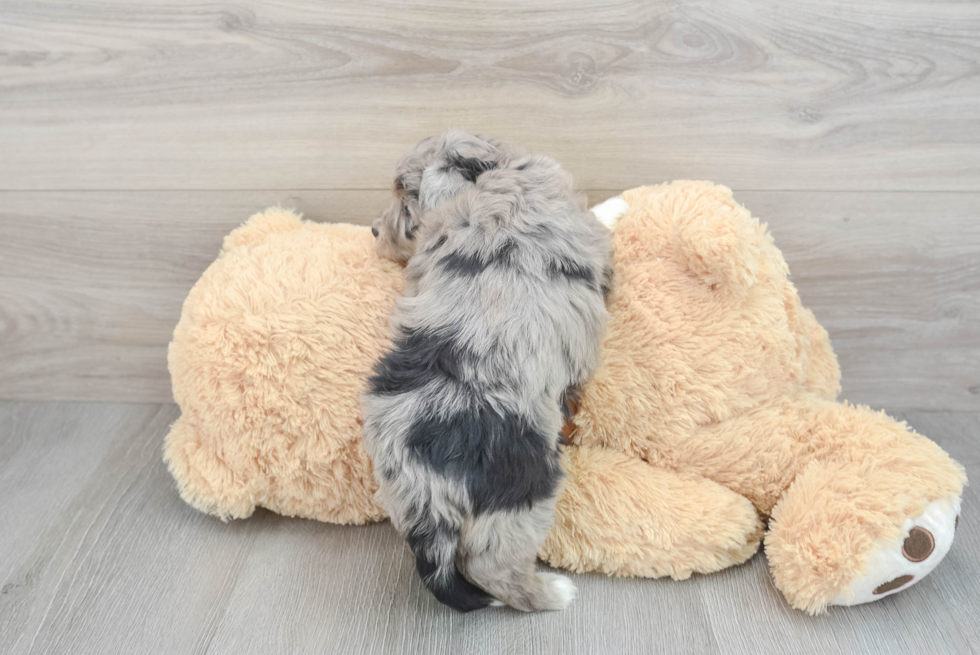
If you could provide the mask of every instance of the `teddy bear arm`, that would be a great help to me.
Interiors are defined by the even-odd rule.
[[[744,562],[757,551],[762,533],[762,524],[754,508],[747,499],[705,478],[651,466],[640,460],[612,451],[572,446],[565,452],[564,463],[568,476],[565,488],[558,501],[555,524],[539,555],[552,565],[578,572],[594,571],[620,576],[688,578],[692,573],[708,573]]]
[[[806,337],[806,350],[807,364],[805,386],[807,390],[825,399],[830,400],[837,398],[841,391],[840,376],[840,370],[836,356],[831,346],[829,336],[825,329],[820,325],[811,311],[805,308],[800,308],[800,317]]]
[[[821,432],[814,457],[800,471],[773,510],[764,545],[776,585],[795,608],[818,614],[831,604],[849,605],[872,601],[897,592],[924,579],[939,563],[951,547],[965,478],[964,469],[933,442],[887,416],[864,407],[826,403],[820,414]]]

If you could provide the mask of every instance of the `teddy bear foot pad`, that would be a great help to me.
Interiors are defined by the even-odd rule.
[[[907,536],[897,544],[892,542],[879,542],[875,546],[868,570],[864,575],[856,579],[829,604],[849,606],[871,602],[905,589],[925,578],[944,558],[951,548],[960,510],[960,497],[932,501],[919,517],[906,520],[902,530]]]

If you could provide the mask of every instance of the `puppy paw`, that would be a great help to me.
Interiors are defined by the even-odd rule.
[[[921,580],[935,568],[948,552],[952,544],[960,510],[960,498],[936,500],[928,505],[920,516],[907,520],[903,526],[905,537],[897,543],[877,543],[870,557],[867,572],[855,580],[832,601],[831,605],[855,605],[871,602],[905,589]]]
[[[548,607],[542,609],[553,610],[562,610],[567,608],[577,595],[577,589],[570,579],[562,575],[544,572],[540,572],[537,574],[544,586],[548,591],[549,600]]]

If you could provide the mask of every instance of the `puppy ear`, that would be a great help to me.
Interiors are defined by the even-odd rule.
[[[421,211],[428,211],[434,208],[444,201],[457,195],[467,183],[454,169],[450,169],[442,159],[437,159],[434,163],[430,164],[423,172],[419,190],[419,203]]]
[[[475,183],[477,178],[483,173],[497,167],[497,161],[480,159],[476,157],[464,157],[457,153],[452,153],[447,158],[447,166],[451,169],[455,169],[466,180],[471,183]]]
[[[410,203],[406,203],[402,205],[401,212],[399,219],[399,225],[404,238],[408,240],[414,240],[415,234],[420,227],[418,218]]]
[[[424,170],[420,186],[420,203],[423,211],[432,209],[442,202],[459,194],[467,184],[475,183],[480,175],[497,167],[500,151],[499,147],[494,143],[457,130],[449,130],[442,137],[442,145],[434,161]]]
[[[497,167],[497,162],[491,159],[484,159],[477,157],[464,156],[458,153],[451,153],[427,167],[423,173],[420,186],[419,199],[423,210],[432,209],[442,202],[459,194],[464,188],[467,183],[475,183],[480,175]]]

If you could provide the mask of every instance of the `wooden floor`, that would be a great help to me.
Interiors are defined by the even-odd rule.
[[[387,522],[367,527],[334,526],[261,512],[247,520],[224,524],[183,505],[160,458],[160,436],[178,415],[176,406],[153,404],[2,403],[0,411],[0,553],[0,653],[142,654],[155,653],[249,653],[426,654],[572,653],[614,655],[622,653],[980,653],[980,526],[977,489],[968,487],[954,548],[933,574],[906,591],[866,606],[835,609],[815,619],[791,609],[773,586],[762,554],[739,568],[682,582],[574,576],[581,595],[566,612],[532,616],[501,608],[461,616],[438,604],[420,585],[408,548]],[[909,412],[896,415],[935,439],[980,480],[980,412]]]
[[[969,488],[955,548],[933,576],[893,598],[814,619],[788,609],[769,579],[762,555],[736,570],[680,583],[581,577],[581,597],[567,613],[527,617],[503,611],[454,616],[422,593],[403,545],[387,526],[344,528],[262,514],[225,526],[182,505],[160,460],[162,437],[177,414],[170,393],[166,348],[188,290],[217,254],[224,233],[269,204],[297,207],[315,220],[369,223],[387,200],[395,159],[414,141],[451,125],[499,137],[557,157],[595,201],[636,185],[683,178],[709,179],[733,188],[737,199],[770,225],[804,301],[829,331],[844,374],[844,398],[890,409],[939,442],[980,480],[980,16],[976,2],[933,0],[561,0],[250,1],[0,0],[0,499],[0,653],[317,653],[980,652],[980,506]]]

